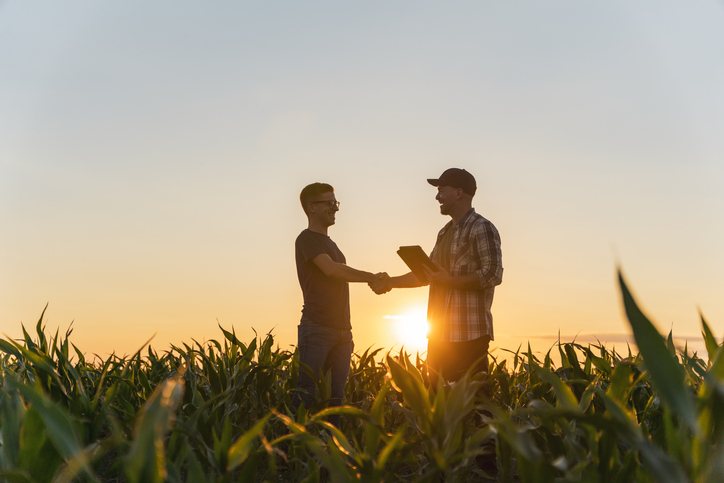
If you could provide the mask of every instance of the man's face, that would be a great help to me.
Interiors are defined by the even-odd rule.
[[[438,186],[438,192],[436,198],[440,204],[440,210],[441,214],[445,215],[449,215],[452,208],[459,198],[459,188],[455,188],[448,186]]]
[[[335,224],[335,217],[336,213],[339,209],[337,206],[337,201],[334,192],[327,192],[315,197],[311,202],[310,214],[316,217],[326,226],[330,226]]]

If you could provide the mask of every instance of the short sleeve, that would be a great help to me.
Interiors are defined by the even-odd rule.
[[[318,255],[326,252],[325,248],[321,240],[311,232],[305,231],[300,234],[296,241],[296,249],[302,260],[305,263]]]

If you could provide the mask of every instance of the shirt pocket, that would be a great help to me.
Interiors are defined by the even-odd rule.
[[[458,269],[471,264],[473,261],[473,253],[472,246],[469,242],[465,242],[457,247],[457,248],[453,254],[452,262],[452,266]]]

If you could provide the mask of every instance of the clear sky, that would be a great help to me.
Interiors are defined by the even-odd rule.
[[[0,331],[14,338],[36,322],[46,302],[48,328],[64,330],[73,322],[73,340],[85,353],[133,352],[155,332],[154,347],[222,337],[216,322],[246,338],[272,330],[283,349],[295,343],[302,300],[294,266],[293,240],[307,224],[297,198],[303,186],[316,180],[332,184],[342,205],[330,234],[355,268],[398,275],[407,270],[395,252],[400,245],[419,244],[428,252],[447,218],[440,215],[434,189],[424,181],[455,165],[474,173],[480,186],[473,204],[501,233],[505,274],[494,300],[495,347],[514,349],[523,341],[544,350],[559,333],[567,340],[621,342],[627,332],[614,275],[619,262],[645,310],[662,330],[692,342],[700,336],[699,307],[718,336],[724,335],[724,189],[724,3],[713,1],[516,2],[512,1],[219,2],[157,1],[96,2],[88,1],[0,1]],[[412,344],[414,329],[400,329],[400,321],[423,314],[428,292],[423,287],[376,296],[363,284],[351,288],[352,318],[357,349]]]

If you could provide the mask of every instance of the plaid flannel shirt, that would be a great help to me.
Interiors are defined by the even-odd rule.
[[[451,221],[442,228],[438,235],[436,244],[431,253],[430,258],[438,264],[441,260],[439,249],[440,241],[447,230],[455,230],[450,247],[449,272],[453,277],[477,273],[479,280],[479,289],[458,289],[431,284],[428,311],[428,319],[430,323],[430,336],[441,340],[455,342],[473,340],[488,334],[493,340],[493,323],[491,309],[495,286],[501,284],[503,271],[500,236],[494,225],[472,209],[456,224]]]

